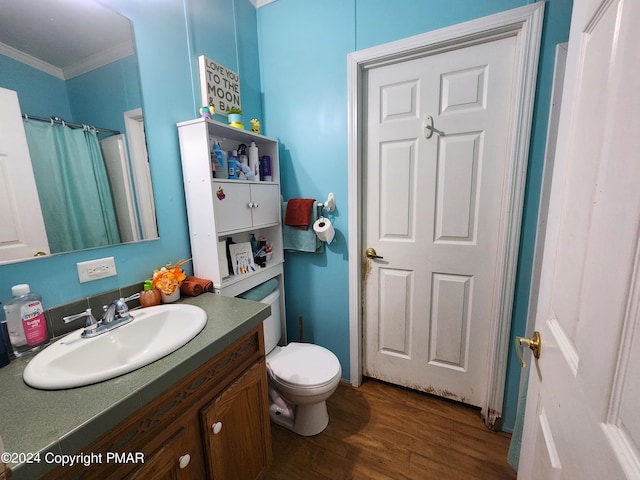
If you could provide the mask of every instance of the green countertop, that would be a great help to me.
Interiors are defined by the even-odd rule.
[[[184,346],[165,357],[137,370],[113,379],[87,386],[64,390],[47,391],[30,388],[22,381],[22,372],[32,357],[17,359],[0,370],[0,433],[6,452],[23,454],[40,453],[40,462],[28,462],[8,463],[16,480],[32,480],[38,478],[58,465],[46,463],[47,452],[70,454],[82,451],[85,446],[102,435],[195,369],[219,353],[236,340],[266,319],[271,311],[268,305],[240,299],[206,293],[197,297],[180,300],[205,309],[208,318],[206,326],[197,336]]]

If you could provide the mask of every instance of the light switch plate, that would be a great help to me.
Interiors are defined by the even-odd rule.
[[[77,265],[78,275],[80,283],[83,283],[103,278],[117,275],[114,259],[114,257],[105,257],[107,258],[96,259],[83,262],[78,262]]]

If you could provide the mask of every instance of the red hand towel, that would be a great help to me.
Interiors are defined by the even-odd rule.
[[[311,218],[312,209],[316,199],[296,198],[288,200],[286,209],[284,223],[288,226],[304,230],[308,229]]]
[[[192,276],[188,276],[182,283],[181,288],[181,293],[186,296],[197,296],[205,292],[214,292],[213,282],[210,280]]]

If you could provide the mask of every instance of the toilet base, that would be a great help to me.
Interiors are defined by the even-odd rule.
[[[286,428],[302,436],[312,436],[321,433],[327,426],[329,422],[329,418],[325,400],[317,403],[304,405],[296,405],[293,418],[278,414],[277,410],[270,408],[270,417],[273,422]]]

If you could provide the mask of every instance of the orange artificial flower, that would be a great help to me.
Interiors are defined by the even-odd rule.
[[[186,277],[186,275],[180,267],[191,259],[188,260],[182,260],[174,264],[170,264],[154,271],[153,273],[152,282],[153,286],[167,295],[171,294],[180,288],[182,282]]]

